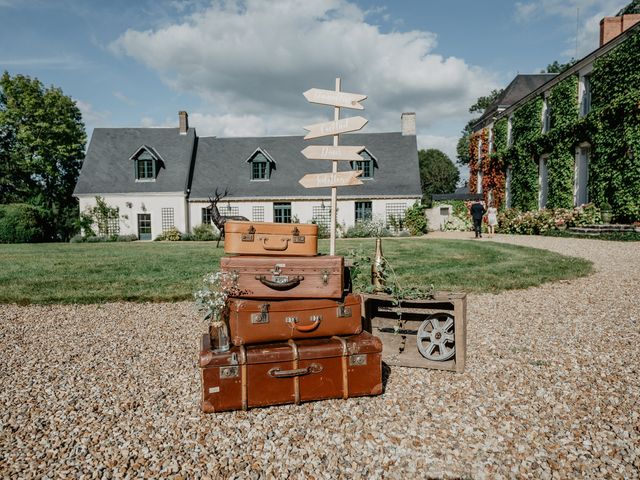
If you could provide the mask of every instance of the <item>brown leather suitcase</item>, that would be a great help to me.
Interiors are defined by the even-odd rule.
[[[228,299],[230,336],[233,344],[237,345],[284,341],[291,339],[299,339],[359,334],[362,330],[361,311],[361,295],[348,294],[343,300],[319,299],[284,300],[264,300]]]
[[[378,338],[365,331],[355,336],[314,339],[248,346],[234,346],[228,352],[214,354],[210,349],[210,338],[208,334],[203,335],[201,344],[200,363],[202,378],[202,395],[201,408],[206,413],[294,403],[335,398],[346,398],[358,396],[375,395],[382,393],[381,349],[383,345]]]
[[[318,226],[313,224],[296,224],[236,221],[228,220],[225,224],[224,252],[228,254],[256,255],[301,256],[313,256],[317,255]]]
[[[279,299],[310,298],[321,298],[338,299],[342,297],[344,276],[344,260],[342,256],[292,257],[236,256],[221,258],[220,262],[222,271],[231,272],[237,281],[237,286],[243,293],[238,296],[244,298]]]

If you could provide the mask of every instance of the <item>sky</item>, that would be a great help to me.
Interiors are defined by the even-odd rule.
[[[342,116],[363,115],[369,120],[364,132],[400,131],[401,112],[416,112],[418,148],[439,148],[455,161],[455,145],[463,127],[471,117],[468,110],[478,97],[507,85],[517,73],[538,73],[555,60],[563,62],[584,56],[598,47],[599,19],[616,14],[628,1],[610,0],[249,0],[243,1],[163,0],[0,0],[0,71],[36,77],[47,86],[54,85],[75,100],[82,113],[89,137],[95,127],[177,127],[179,110],[186,110],[199,136],[224,136],[303,135],[303,126],[334,119],[331,107],[309,104],[301,94],[309,88],[334,89],[336,76],[341,78],[343,91],[366,94],[365,111],[345,110]]]

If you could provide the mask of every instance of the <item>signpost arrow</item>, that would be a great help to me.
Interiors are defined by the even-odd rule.
[[[308,146],[300,152],[308,159],[331,160],[354,161],[360,161],[364,159],[358,153],[364,150],[366,146]]]
[[[366,95],[335,91],[313,88],[302,93],[309,102],[326,105],[363,110],[364,108],[359,102],[366,99]]]
[[[368,120],[360,116],[356,116],[343,119],[306,126],[303,129],[310,131],[304,138],[305,140],[310,139],[333,135],[360,130],[362,128],[367,124]]]
[[[314,174],[307,174],[299,180],[299,183],[306,188],[319,188],[360,185],[364,183],[357,177],[361,175],[363,171],[347,171],[345,172],[333,172]]]

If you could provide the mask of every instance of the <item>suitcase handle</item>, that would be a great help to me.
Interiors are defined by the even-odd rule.
[[[267,242],[269,238],[269,237],[264,236],[266,237],[262,237],[262,244],[264,249],[268,251],[283,251],[287,249],[288,248],[289,238],[281,238],[280,241],[284,243],[284,245],[276,246],[267,246]]]
[[[286,282],[275,282],[267,279],[263,274],[259,276],[255,276],[255,279],[259,280],[262,284],[274,290],[288,290],[297,286],[304,278],[304,276],[297,276]]]
[[[282,370],[277,367],[270,370],[268,372],[269,375],[275,378],[287,378],[291,377],[302,376],[313,373],[320,373],[323,369],[322,365],[314,363],[311,363],[308,367],[304,368],[289,370]]]
[[[316,329],[319,325],[322,319],[322,316],[318,315],[316,315],[311,317],[312,321],[313,322],[308,325],[301,326],[296,323],[298,322],[294,322],[294,328],[299,331],[302,332],[310,332]]]

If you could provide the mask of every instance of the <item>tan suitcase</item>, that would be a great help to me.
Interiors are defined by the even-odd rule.
[[[234,345],[242,345],[299,339],[359,334],[362,330],[361,311],[361,296],[350,294],[342,300],[318,299],[286,300],[260,300],[228,299],[230,337]]]
[[[233,347],[226,353],[212,353],[210,346],[210,338],[208,334],[203,335],[200,350],[200,363],[202,383],[201,409],[207,413],[303,402],[317,400],[381,394],[383,389],[381,362],[382,343],[378,338],[366,332],[353,336],[302,340],[259,345]]]
[[[222,257],[220,261],[221,269],[231,273],[236,280],[238,288],[243,292],[237,297],[246,298],[271,299],[290,299],[311,298],[342,299],[344,284],[344,258],[339,256],[291,257],[240,256]]]
[[[224,250],[226,254],[257,255],[300,256],[317,256],[317,248],[318,226],[313,224],[295,224],[237,221],[228,220],[225,224]]]

